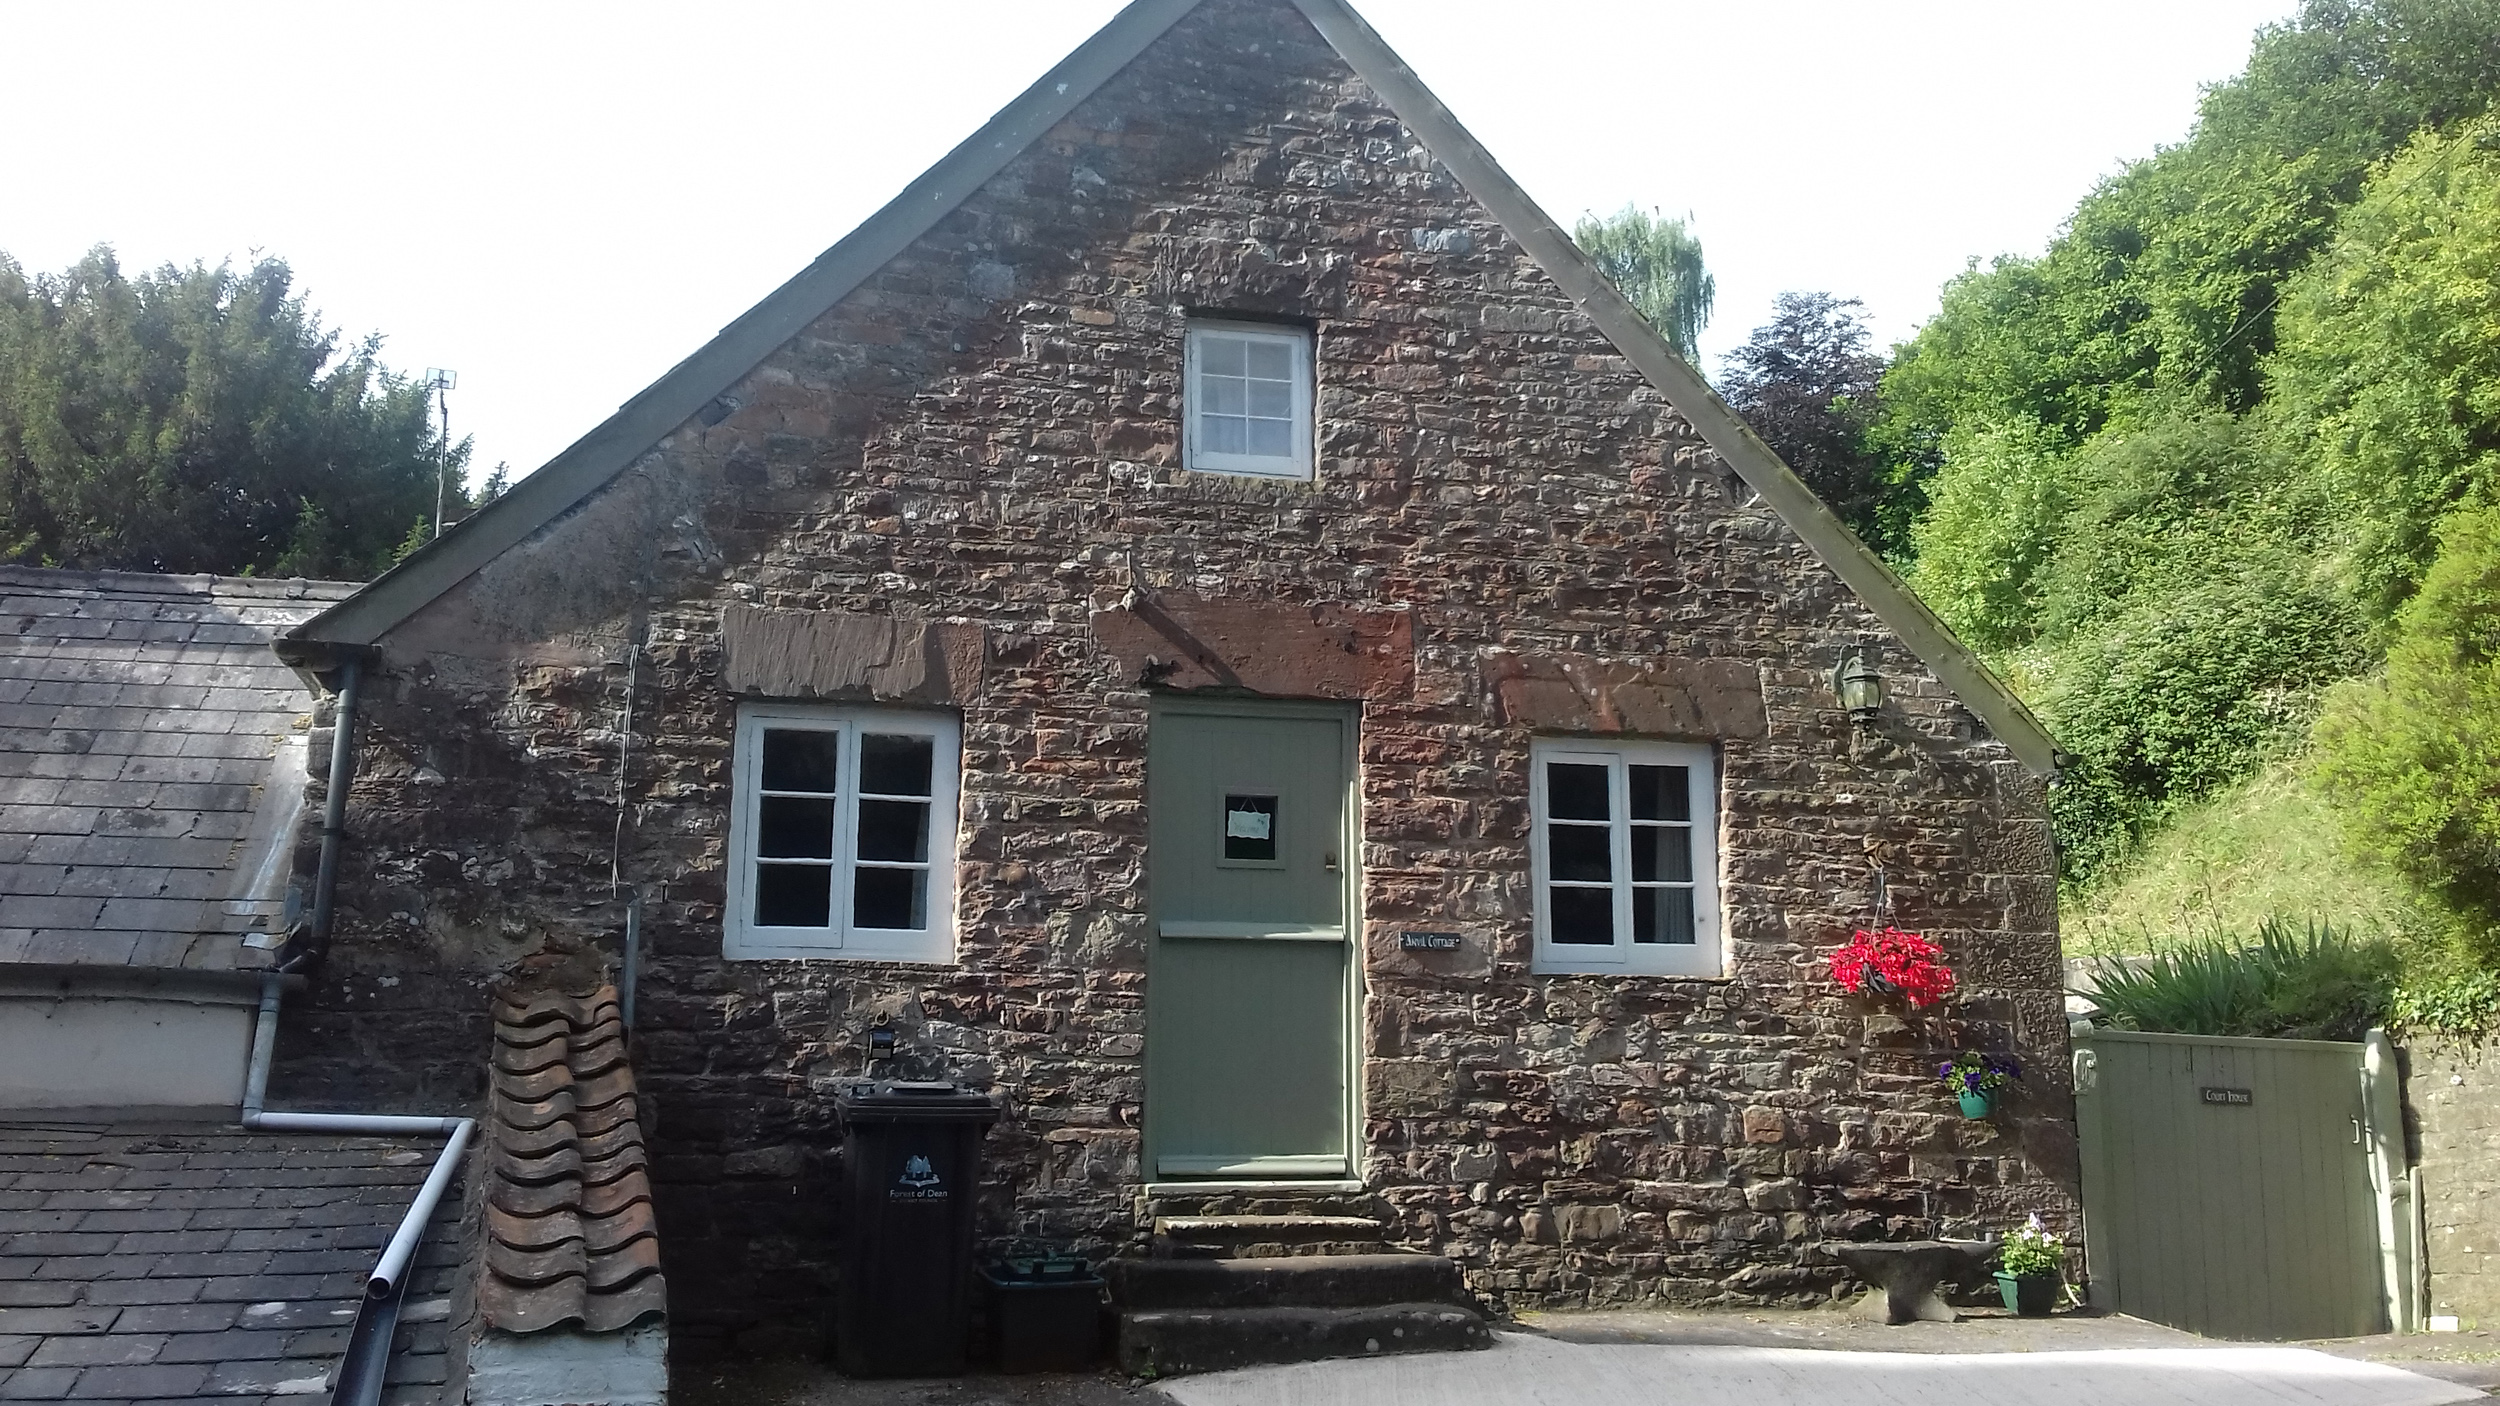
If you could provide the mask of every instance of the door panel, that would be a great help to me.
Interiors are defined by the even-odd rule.
[[[1148,787],[1154,943],[1148,976],[1147,1137],[1150,1175],[1157,1178],[1347,1176],[1351,943],[1346,927],[1349,717],[1312,707],[1250,711],[1170,710],[1158,712],[1151,732]]]

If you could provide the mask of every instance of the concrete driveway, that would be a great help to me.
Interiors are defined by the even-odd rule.
[[[1645,1406],[1734,1402],[1771,1406],[2074,1406],[2078,1403],[2121,1403],[2125,1406],[2428,1406],[2488,1399],[2481,1390],[2375,1363],[2290,1347],[2153,1347],[1977,1353],[1886,1352],[1735,1345],[1712,1346],[1574,1342],[1530,1334],[1504,1334],[1491,1351],[1256,1368],[1167,1381],[1160,1388],[1182,1406]]]

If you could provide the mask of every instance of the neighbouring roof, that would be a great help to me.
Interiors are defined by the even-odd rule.
[[[269,647],[274,638],[354,593],[354,583],[0,568],[0,962],[222,970],[267,966],[274,957],[294,818],[303,790],[311,697]]]
[[[638,1107],[617,994],[610,984],[583,992],[503,990],[495,996],[492,1089],[485,1124],[485,1250],[477,1298],[484,1324],[507,1333],[528,1333],[569,1325],[593,1333],[617,1332],[665,1315],[666,1301]]]
[[[934,226],[1199,5],[1223,0],[1137,0],[876,214],[602,423],[495,501],[340,605],[289,636],[306,644],[367,646],[491,560],[559,517],[714,400]],[[1494,160],[1345,0],[1290,0],[1319,33],[1719,455],[2032,771],[2051,775],[2063,756],[2031,712],[1713,391]]]
[[[377,1255],[414,1198],[438,1150],[433,1142],[247,1131],[230,1124],[66,1121],[16,1114],[0,1123],[0,1400],[242,1400],[320,1396],[342,1351]],[[452,1286],[458,1269],[460,1196],[445,1197],[409,1279],[389,1400],[407,1406],[444,1400]]]

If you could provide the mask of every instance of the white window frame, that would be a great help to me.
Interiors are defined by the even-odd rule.
[[[751,703],[740,706],[735,733],[724,956],[736,960],[835,958],[941,964],[955,961],[954,917],[959,825],[960,723],[954,716],[898,710]],[[823,928],[764,926],[752,921],[764,733],[768,729],[841,733],[835,809],[830,925]],[[859,735],[863,733],[921,735],[933,739],[927,870],[926,927],[917,930],[856,928],[850,925],[853,874],[857,864],[856,828],[859,803]]]
[[[1719,889],[1718,788],[1714,749],[1707,744],[1618,741],[1582,738],[1538,738],[1530,746],[1530,813],[1534,903],[1533,972],[1563,974],[1628,974],[1718,977],[1724,972],[1724,939]],[[1551,939],[1551,873],[1548,851],[1547,763],[1602,765],[1608,769],[1610,853],[1614,907],[1613,944],[1555,944]],[[1696,940],[1691,945],[1633,942],[1631,864],[1628,768],[1637,765],[1678,766],[1688,769]]]
[[[1185,329],[1182,443],[1186,470],[1307,481],[1314,477],[1314,381],[1312,336],[1308,330],[1281,324],[1191,319]],[[1285,456],[1221,453],[1203,448],[1198,423],[1199,407],[1207,403],[1200,384],[1203,339],[1211,333],[1288,346],[1293,365],[1291,455]]]

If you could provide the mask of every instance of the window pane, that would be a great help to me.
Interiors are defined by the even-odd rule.
[[[861,791],[866,794],[913,796],[931,796],[933,739],[925,735],[863,734],[860,740]]]
[[[1549,763],[1547,767],[1547,798],[1549,814],[1553,818],[1603,821],[1610,819],[1607,768],[1601,765]]]
[[[1292,426],[1289,421],[1254,419],[1247,422],[1247,453],[1261,456],[1283,458],[1292,457]]]
[[[1278,855],[1276,828],[1277,798],[1269,796],[1228,795],[1225,800],[1223,856],[1227,860],[1274,861]]]
[[[1634,942],[1648,944],[1691,945],[1696,942],[1696,923],[1693,891],[1685,888],[1637,888],[1634,892]]]
[[[1245,422],[1240,419],[1209,415],[1201,418],[1203,452],[1223,454],[1239,454],[1247,452]]]
[[[862,800],[859,807],[857,846],[859,860],[925,862],[928,857],[929,804],[924,803]]]
[[[1211,374],[1241,376],[1246,373],[1247,341],[1241,337],[1206,334],[1198,338],[1203,370]]]
[[[762,857],[832,859],[834,803],[831,799],[819,799],[766,796],[759,799],[756,853]]]
[[[1689,769],[1684,767],[1634,765],[1629,768],[1631,803],[1631,818],[1638,819],[1686,821],[1691,820]]]
[[[1201,380],[1202,409],[1209,414],[1239,416],[1246,411],[1246,383],[1238,379],[1216,376],[1204,376]]]
[[[1614,939],[1612,926],[1613,908],[1612,889],[1557,888],[1549,890],[1552,941],[1557,944],[1588,945],[1611,945]]]
[[[918,930],[925,928],[927,871],[914,869],[885,869],[861,867],[854,870],[854,895],[852,925],[860,928]]]
[[[1612,879],[1609,829],[1601,827],[1554,824],[1548,826],[1548,854],[1551,879],[1559,881],[1605,883]]]
[[[832,872],[830,866],[761,864],[756,867],[754,921],[758,926],[824,928],[830,926],[830,880]]]
[[[1253,381],[1248,383],[1248,412],[1253,415],[1278,420],[1291,420],[1293,413],[1290,383],[1278,381]]]
[[[1631,829],[1632,877],[1635,882],[1691,882],[1693,877],[1689,827],[1633,825]]]
[[[839,731],[767,729],[764,733],[761,779],[762,789],[830,793],[838,790]]]
[[[1243,344],[1247,351],[1247,373],[1253,377],[1279,381],[1289,381],[1293,376],[1291,348],[1284,342],[1276,340],[1245,340]]]

